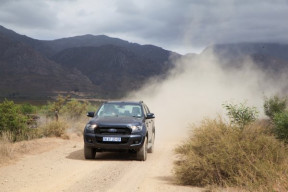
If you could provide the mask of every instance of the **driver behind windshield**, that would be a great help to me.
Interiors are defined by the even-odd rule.
[[[102,116],[115,116],[119,113],[118,112],[114,105],[104,105],[104,109],[103,110],[100,114]]]

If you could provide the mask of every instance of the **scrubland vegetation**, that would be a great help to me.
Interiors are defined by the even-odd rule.
[[[192,128],[193,131],[189,139],[184,143],[176,148],[175,151],[178,155],[179,159],[175,163],[174,172],[180,184],[214,188],[231,187],[244,191],[288,191],[288,155],[287,151],[288,131],[288,115],[286,98],[275,97],[269,98],[265,98],[264,107],[265,113],[270,119],[257,119],[258,111],[253,107],[249,107],[245,104],[224,104],[224,107],[227,111],[227,115],[230,121],[226,122],[222,116],[215,119],[204,119],[201,124]]]
[[[223,105],[227,112],[228,120],[220,116],[215,119],[204,119],[199,125],[191,127],[192,133],[189,139],[175,149],[178,159],[174,165],[174,172],[179,184],[214,188],[231,187],[240,191],[288,191],[288,116],[287,99],[276,96],[269,98],[265,98],[263,106],[267,119],[258,119],[258,112],[256,108],[247,106],[245,103],[235,104],[227,103]],[[68,140],[71,132],[81,135],[83,127],[87,120],[85,116],[85,112],[96,110],[97,106],[84,101],[80,101],[63,96],[59,96],[55,101],[43,106],[35,106],[28,104],[16,104],[12,101],[5,100],[0,105],[0,163],[13,157],[13,148],[10,146],[15,142],[45,137],[60,137]]]
[[[69,97],[59,96],[54,102],[48,102],[48,104],[43,106],[35,106],[28,104],[15,104],[13,101],[5,100],[0,104],[0,163],[5,161],[13,156],[13,151],[12,147],[13,143],[20,141],[46,137],[60,137],[64,139],[69,139],[70,132],[81,136],[85,124],[87,120],[85,114],[88,110],[95,111],[98,105],[92,105],[85,101],[79,101],[75,99],[70,99]]]

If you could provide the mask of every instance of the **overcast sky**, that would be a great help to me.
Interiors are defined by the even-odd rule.
[[[43,40],[49,40],[80,35],[89,34],[97,35],[103,34],[141,44],[151,44],[162,47],[182,54],[194,52],[199,52],[207,46],[213,43],[256,42],[288,42],[288,0],[0,0],[0,25],[33,38]]]

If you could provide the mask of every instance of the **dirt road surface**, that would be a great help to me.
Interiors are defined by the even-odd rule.
[[[81,137],[68,140],[63,140],[54,138],[39,140],[33,143],[29,153],[23,156],[14,163],[0,167],[0,191],[3,192],[52,192],[67,192],[89,192],[93,191],[130,192],[159,191],[172,192],[170,191],[192,192],[203,191],[203,189],[186,186],[177,185],[173,176],[172,170],[175,157],[173,150],[182,139],[177,138],[157,136],[154,153],[150,154],[145,162],[135,160],[133,155],[129,155],[125,153],[96,153],[96,160],[85,160],[83,156],[83,142]],[[30,144],[25,144],[26,147]]]

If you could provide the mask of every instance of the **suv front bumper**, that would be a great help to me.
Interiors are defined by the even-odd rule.
[[[86,147],[89,147],[94,148],[99,151],[121,150],[127,150],[132,149],[136,150],[141,148],[142,147],[145,136],[139,135],[110,135],[84,133],[84,142]],[[111,142],[103,141],[103,137],[121,137],[121,142]]]

